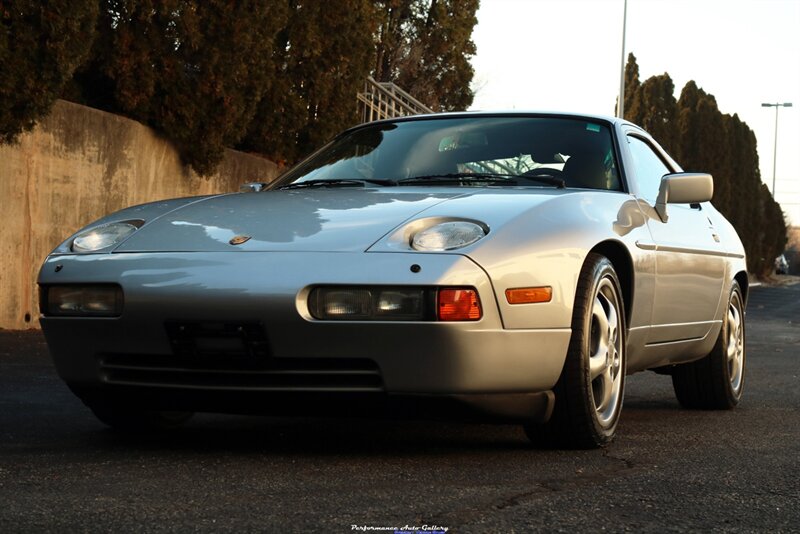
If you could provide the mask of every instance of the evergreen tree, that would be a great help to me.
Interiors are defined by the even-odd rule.
[[[410,49],[413,43],[418,42],[414,21],[423,16],[425,1],[419,0],[374,0],[378,18],[378,26],[376,34],[376,40],[375,61],[372,73],[376,80],[386,82],[394,82],[398,78],[401,65],[406,62],[405,58],[411,55]]]
[[[88,52],[94,37],[94,27],[98,11],[97,0],[10,1],[0,0],[0,64],[2,71],[0,78],[0,143],[14,141],[20,133],[32,129],[37,119],[47,114],[76,69]]]
[[[84,101],[88,104],[124,114],[153,126],[170,138],[184,159],[201,174],[211,173],[222,157],[224,147],[236,144],[245,133],[274,70],[272,63],[274,38],[277,31],[285,25],[286,9],[283,3],[266,3],[255,0],[236,2],[223,0],[102,0],[97,39],[90,63],[75,76]]]
[[[160,131],[174,143],[184,159],[202,174],[212,172],[227,145],[255,151],[287,164],[318,147],[338,131],[358,122],[356,96],[371,70],[378,79],[395,82],[437,110],[465,109],[474,97],[469,87],[473,73],[469,60],[476,50],[471,40],[479,0],[343,0],[329,3],[292,0],[230,2],[225,0],[101,0],[96,41],[89,60],[75,74],[73,82],[63,93],[67,98],[137,119]]]
[[[278,33],[277,59],[272,77],[275,81],[267,90],[241,147],[262,153],[280,162],[292,161],[320,146],[343,128],[358,123],[356,95],[362,88],[369,71],[374,47],[373,37],[376,25],[376,13],[370,0],[344,0],[332,3],[312,2],[306,3],[288,0],[289,15],[287,25]]]
[[[629,53],[625,67],[624,76],[624,118],[636,124],[642,113],[640,109],[639,94],[639,89],[641,85],[639,77],[639,68],[635,57],[633,53]],[[618,113],[618,108],[615,108],[615,113]]]
[[[477,20],[475,14],[479,5],[479,0],[374,0],[380,16],[373,75],[378,81],[394,82],[433,109],[439,111],[464,110],[471,104],[474,97],[470,85],[474,72],[469,61],[476,51],[471,35]]]
[[[784,249],[786,241],[786,227],[784,217],[779,205],[772,198],[768,188],[761,180],[755,133],[745,123],[740,121],[736,115],[729,119],[728,137],[734,149],[732,163],[733,170],[731,183],[732,193],[731,207],[733,223],[743,240],[748,256],[748,269],[759,276],[764,276],[770,273],[774,267],[773,261]]]
[[[726,134],[723,114],[719,111],[715,98],[697,87],[695,81],[689,81],[682,91],[678,103],[678,112],[676,128],[677,142],[673,154],[685,170],[711,173],[715,178],[714,205],[724,213],[730,213],[732,158],[732,146]]]
[[[774,273],[774,259],[785,250],[788,240],[788,230],[785,215],[780,206],[774,199],[767,185],[762,182],[760,186],[760,198],[765,219],[760,226],[763,230],[760,242],[762,246],[756,262],[752,271],[763,276]]]
[[[638,87],[632,98],[631,112],[625,111],[626,118],[645,129],[670,153],[674,153],[677,142],[677,133],[675,128],[678,108],[674,95],[674,84],[667,73],[658,76],[654,76],[646,80]]]

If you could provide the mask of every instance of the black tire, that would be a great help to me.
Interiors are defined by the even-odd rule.
[[[740,402],[744,388],[746,355],[745,350],[745,323],[744,300],[739,283],[733,281],[721,330],[713,349],[707,356],[694,362],[674,366],[672,370],[672,382],[677,399],[683,407],[691,409],[726,410],[734,408]]]
[[[590,252],[583,266],[578,281],[572,323],[572,334],[564,367],[554,390],[555,400],[553,415],[548,423],[525,425],[525,432],[536,445],[572,448],[592,448],[601,447],[611,442],[615,434],[623,404],[626,364],[626,326],[621,287],[613,265],[605,256]]]

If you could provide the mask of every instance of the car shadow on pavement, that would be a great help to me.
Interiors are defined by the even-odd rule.
[[[232,416],[201,414],[189,421],[184,427],[162,431],[142,433],[128,433],[101,428],[84,436],[99,445],[118,446],[141,449],[189,449],[196,452],[208,452],[306,454],[368,455],[373,454],[400,453],[404,454],[429,453],[433,450],[448,452],[463,450],[489,450],[494,451],[526,449],[530,446],[521,428],[513,425],[485,425],[402,420],[291,418]]]

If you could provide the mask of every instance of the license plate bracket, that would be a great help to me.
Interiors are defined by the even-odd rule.
[[[211,358],[223,356],[227,358],[262,359],[269,357],[269,346],[265,329],[260,322],[171,321],[167,321],[165,325],[167,333],[174,355],[180,358]]]

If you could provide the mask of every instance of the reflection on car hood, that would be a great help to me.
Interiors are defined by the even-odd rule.
[[[462,204],[458,200],[489,192],[484,189],[425,188],[373,189],[349,188],[314,190],[272,191],[261,193],[237,194],[217,196],[182,207],[146,224],[130,238],[118,247],[114,252],[145,252],[166,251],[179,252],[236,250],[249,251],[363,251],[403,222],[424,216],[423,212],[442,203]],[[515,197],[525,197],[524,207],[529,208],[554,194],[549,190],[542,194],[511,192],[501,195],[510,201]],[[476,203],[474,199],[463,204],[471,206],[483,205],[484,209],[492,202]],[[458,213],[462,217],[481,218],[481,213]],[[248,239],[237,245],[231,245],[231,239],[240,237]],[[521,202],[506,203],[506,209]]]

